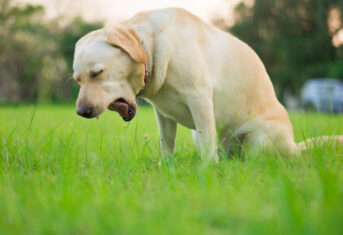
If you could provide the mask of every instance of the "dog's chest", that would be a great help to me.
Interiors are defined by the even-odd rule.
[[[148,100],[153,104],[154,108],[164,116],[177,122],[191,129],[196,129],[193,120],[192,115],[182,96],[176,90],[169,87],[164,87],[153,97]]]

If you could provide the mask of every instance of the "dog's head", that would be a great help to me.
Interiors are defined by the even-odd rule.
[[[77,114],[86,118],[92,118],[97,117],[107,109],[117,111],[125,121],[129,121],[134,118],[137,106],[136,99],[136,95],[144,86],[145,66],[147,59],[146,54],[134,29],[114,27],[111,29],[102,29],[91,32],[79,40],[76,45],[73,66],[74,73],[73,77],[80,86],[80,90],[76,104],[77,106]]]

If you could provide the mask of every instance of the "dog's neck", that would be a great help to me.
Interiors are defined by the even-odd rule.
[[[131,24],[130,26],[135,30],[142,44],[142,46],[146,54],[147,58],[147,62],[145,65],[145,72],[148,72],[147,81],[143,89],[139,92],[139,96],[146,99],[150,100],[155,95],[165,82],[165,76],[163,72],[159,67],[160,66],[155,67],[156,61],[156,50],[153,37],[154,33],[151,28],[138,24]],[[161,51],[157,51],[157,53],[161,53]]]

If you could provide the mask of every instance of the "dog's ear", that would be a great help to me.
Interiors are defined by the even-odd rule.
[[[111,45],[122,49],[127,53],[131,56],[130,57],[138,63],[142,64],[146,64],[147,62],[147,57],[142,45],[137,35],[135,30],[131,28],[127,28],[117,27],[112,30],[108,32],[106,42]]]

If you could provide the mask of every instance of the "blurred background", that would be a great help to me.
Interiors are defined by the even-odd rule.
[[[321,110],[323,105],[322,99],[332,99],[324,107],[338,106],[337,111],[343,111],[343,0],[214,0],[210,1],[200,0],[195,4],[193,0],[182,0],[170,1],[162,0],[128,1],[110,0],[76,0],[72,1],[62,0],[0,0],[0,104],[29,103],[74,103],[79,89],[71,78],[74,46],[78,39],[89,31],[100,28],[106,23],[118,21],[129,17],[142,10],[174,6],[183,7],[210,23],[235,35],[250,45],[262,59],[273,82],[279,99],[291,109],[298,107]]]

